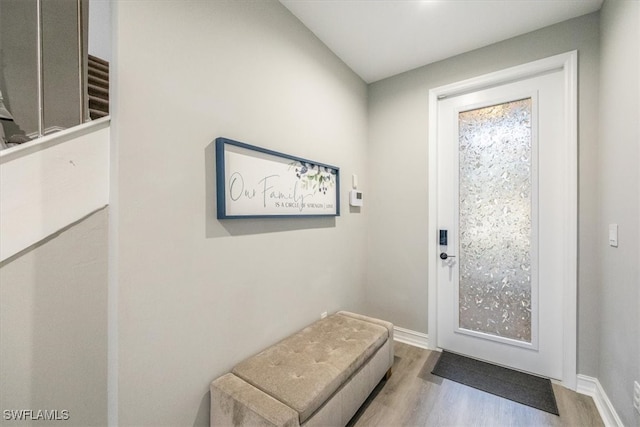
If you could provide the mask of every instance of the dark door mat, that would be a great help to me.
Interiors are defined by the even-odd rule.
[[[443,351],[433,370],[432,374],[517,402],[529,406],[554,414],[559,415],[558,409],[550,380],[521,372],[509,369],[448,352]]]

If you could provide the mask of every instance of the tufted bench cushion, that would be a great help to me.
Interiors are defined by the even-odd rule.
[[[288,338],[237,365],[232,372],[238,377],[298,412],[300,424],[304,423],[324,402],[390,338],[390,332],[387,327],[345,315],[337,313],[313,324]]]

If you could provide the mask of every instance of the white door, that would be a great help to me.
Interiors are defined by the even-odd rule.
[[[538,75],[458,95],[447,96],[437,102],[437,237],[436,264],[437,286],[437,346],[450,351],[551,378],[563,379],[563,362],[564,310],[567,302],[566,279],[571,278],[575,263],[566,261],[575,251],[575,242],[567,237],[573,208],[566,198],[574,182],[567,167],[576,161],[567,147],[571,136],[566,128],[568,109],[565,73],[561,68]]]

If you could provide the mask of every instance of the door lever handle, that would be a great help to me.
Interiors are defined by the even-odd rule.
[[[449,258],[455,258],[455,255],[449,255],[445,252],[443,252],[438,256],[443,260],[445,260]]]

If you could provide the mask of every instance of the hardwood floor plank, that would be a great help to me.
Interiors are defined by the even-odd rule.
[[[577,393],[555,384],[553,386],[560,413],[559,417],[455,382],[432,375],[431,371],[439,356],[439,353],[395,342],[395,357],[392,376],[387,380],[382,381],[349,423],[349,427],[363,427],[378,426],[382,427],[405,426],[472,426],[476,427],[515,426],[588,426],[599,427],[604,425],[591,398]]]

